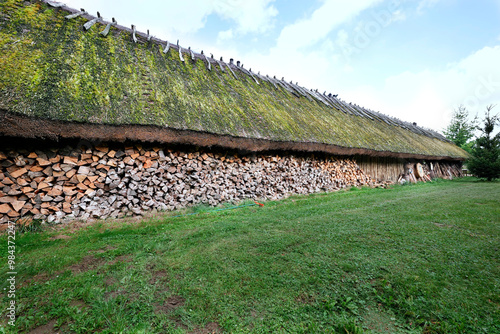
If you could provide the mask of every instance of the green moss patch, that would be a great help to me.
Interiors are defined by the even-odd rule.
[[[236,78],[227,68],[223,73],[218,65],[213,64],[210,72],[204,60],[193,61],[185,49],[184,62],[179,59],[178,50],[173,47],[165,55],[160,45],[142,40],[135,44],[129,32],[112,27],[108,38],[98,34],[105,27],[98,23],[85,32],[82,25],[88,20],[82,17],[69,20],[63,18],[69,13],[59,8],[52,8],[42,2],[0,1],[0,108],[26,115],[58,120],[111,124],[142,124],[209,132],[216,134],[268,139],[278,141],[310,142],[394,152],[439,156],[466,157],[466,153],[452,144],[378,121],[347,114],[316,101],[293,95],[282,87],[260,80],[258,84],[240,69],[233,68]]]

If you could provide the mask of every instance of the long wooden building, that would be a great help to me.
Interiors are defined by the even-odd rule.
[[[214,204],[228,200],[236,201],[246,198],[278,198],[294,193],[305,193],[388,180],[394,181],[423,165],[424,173],[439,177],[458,174],[466,153],[438,133],[342,100],[337,96],[307,89],[292,82],[254,72],[237,62],[214,58],[208,53],[198,53],[175,42],[158,39],[133,27],[121,27],[114,19],[109,22],[100,17],[50,1],[1,0],[0,9],[0,221],[28,215],[59,220],[65,217],[116,217],[132,212],[138,214],[151,208],[170,209],[203,202]]]

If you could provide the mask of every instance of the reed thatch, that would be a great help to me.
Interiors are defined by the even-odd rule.
[[[332,95],[326,95],[277,79],[254,73],[232,62],[227,63],[211,57],[137,31],[135,27],[127,28],[80,11],[44,1],[2,0],[0,7],[0,135],[11,136],[54,138],[96,136],[108,140],[136,139],[150,141],[195,143],[201,146],[243,147],[248,150],[277,149],[380,156],[429,158],[462,160],[468,156],[465,152],[448,141],[440,134],[343,101]],[[39,120],[43,126],[22,125]],[[91,125],[100,126],[99,130],[91,130]]]

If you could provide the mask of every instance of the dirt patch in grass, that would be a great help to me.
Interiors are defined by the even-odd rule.
[[[296,301],[297,302],[301,304],[313,304],[316,302],[316,298],[313,296],[306,294],[302,293],[295,299]]]
[[[71,239],[71,236],[66,235],[62,234],[54,236],[48,239],[51,241],[58,240],[66,240]]]
[[[96,219],[89,219],[84,221],[78,220],[72,220],[67,224],[61,224],[53,225],[43,224],[44,231],[51,232],[61,232],[65,234],[73,234],[83,229],[88,228],[97,224],[101,224],[102,226],[99,230],[100,234],[101,233],[108,229],[112,229],[121,228],[131,225],[136,225],[146,219],[159,218],[163,216],[162,214],[146,213],[145,215],[137,217],[128,217],[113,219],[102,220]]]
[[[45,324],[40,326],[39,326],[28,332],[30,334],[40,334],[55,333],[56,331],[54,327],[56,325],[57,321],[54,319]]]
[[[72,220],[70,223],[66,224],[60,224],[52,225],[44,224],[44,230],[47,231],[60,231],[64,230],[64,233],[68,234],[72,234],[84,228],[91,226],[96,221],[88,220],[84,221],[80,220]]]
[[[205,334],[222,333],[222,330],[219,325],[215,322],[209,322],[204,328],[193,330],[195,331],[190,332],[190,334]]]
[[[116,247],[110,246],[108,244],[108,246],[102,249],[94,250],[96,251],[90,250],[89,253],[90,253],[94,252],[98,254],[100,254],[104,253],[108,251],[117,249]]]
[[[454,228],[458,228],[454,225],[443,224],[435,222],[434,222],[433,224],[438,227]]]
[[[155,303],[155,311],[158,313],[169,313],[178,308],[183,306],[185,302],[185,300],[183,297],[174,295],[166,299],[163,304],[157,303]]]
[[[175,327],[177,328],[181,328],[185,330],[189,329],[188,328],[188,326],[183,323],[180,316],[176,316],[174,317],[169,317],[169,319],[175,323]]]
[[[27,279],[22,282],[20,287],[24,287],[29,285],[33,283],[37,283],[42,284],[52,278],[46,273],[41,273]],[[55,275],[59,274],[58,272],[57,274],[53,274]]]
[[[107,301],[121,297],[124,303],[128,304],[133,301],[140,300],[140,294],[136,292],[131,291],[126,287],[120,284],[118,286],[110,287],[118,281],[112,277],[108,277],[104,282],[109,291],[104,293],[104,299]]]
[[[89,307],[84,301],[80,300],[73,300],[70,302],[70,306],[73,307],[77,307],[81,309],[83,309]]]
[[[110,299],[114,299],[121,294],[121,291],[112,291],[110,292],[106,292],[104,296],[106,301],[109,301]]]
[[[167,274],[166,270],[157,270],[159,271],[155,271],[152,273],[152,277],[149,281],[150,284],[154,284],[161,281],[166,281]]]
[[[113,265],[120,262],[123,263],[127,263],[132,261],[130,253],[125,255],[121,255],[116,257],[112,260],[107,263],[109,265]]]
[[[107,285],[105,286],[110,286],[116,283],[118,281],[113,277],[109,277],[103,282]]]
[[[90,270],[99,266],[106,260],[101,258],[96,258],[92,255],[87,255],[89,256],[86,256],[78,263],[71,265],[69,268],[73,274],[76,274]]]
[[[395,324],[395,315],[391,312],[387,312],[380,304],[377,306],[368,306],[367,311],[363,316],[363,325],[373,333],[397,333],[398,330]]]

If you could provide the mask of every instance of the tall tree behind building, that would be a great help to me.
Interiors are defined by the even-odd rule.
[[[461,104],[454,112],[450,123],[447,128],[443,131],[447,139],[451,140],[453,142],[458,146],[470,153],[471,153],[474,142],[472,139],[474,137],[474,133],[477,127],[477,115],[473,120],[469,120],[469,113],[467,109]]]
[[[472,155],[467,164],[469,171],[478,177],[485,178],[489,181],[500,177],[500,132],[493,136],[493,132],[500,119],[498,115],[491,116],[490,113],[494,106],[490,104],[487,108],[484,120],[483,119],[484,126],[477,128],[483,133],[476,140],[472,150]]]

